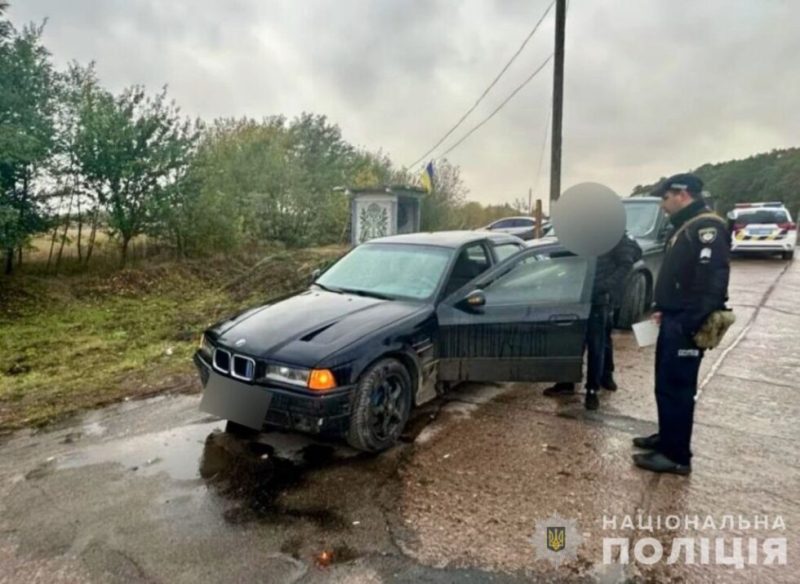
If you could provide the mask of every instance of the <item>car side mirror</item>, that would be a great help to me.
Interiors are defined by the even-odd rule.
[[[486,300],[485,293],[481,290],[474,290],[468,294],[460,303],[465,307],[473,309],[482,307],[486,305]]]
[[[321,275],[322,274],[322,270],[320,268],[316,268],[318,269],[313,270],[310,276],[309,283],[309,285],[314,283]]]

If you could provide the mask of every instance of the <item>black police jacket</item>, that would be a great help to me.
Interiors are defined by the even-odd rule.
[[[593,304],[610,304],[615,307],[620,306],[624,292],[626,280],[634,265],[642,256],[642,252],[637,242],[626,234],[610,251],[598,257],[596,267],[592,299]]]
[[[730,236],[723,221],[714,217],[700,218],[691,223],[681,233],[681,227],[702,213],[711,213],[702,201],[696,201],[670,218],[676,230],[668,245],[655,289],[655,302],[657,310],[676,315],[686,334],[693,335],[702,325],[711,312],[724,307],[727,297],[730,269]]]

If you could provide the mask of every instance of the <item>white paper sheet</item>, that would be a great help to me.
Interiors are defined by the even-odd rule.
[[[640,347],[648,347],[656,344],[660,327],[652,320],[648,320],[633,324],[633,329],[637,342]]]

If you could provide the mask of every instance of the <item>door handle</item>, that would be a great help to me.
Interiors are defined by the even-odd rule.
[[[578,314],[557,314],[549,317],[549,321],[559,326],[568,326],[574,323],[579,320]]]

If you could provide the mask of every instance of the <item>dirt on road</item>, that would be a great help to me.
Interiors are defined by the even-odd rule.
[[[703,383],[696,414],[692,476],[657,476],[638,470],[631,463],[631,437],[655,431],[652,349],[638,349],[629,333],[616,333],[618,392],[603,392],[599,412],[584,411],[581,396],[553,401],[541,395],[542,385],[466,386],[417,412],[402,444],[380,456],[365,456],[340,445],[320,444],[302,437],[273,432],[249,443],[223,434],[220,422],[197,411],[198,396],[162,396],[90,412],[45,432],[20,431],[0,445],[0,582],[198,582],[258,581],[269,582],[663,582],[795,582],[800,530],[800,402],[797,378],[800,367],[800,347],[793,337],[800,328],[800,264],[751,258],[734,262],[731,298],[738,320],[722,347],[707,354],[701,374]],[[787,564],[732,566],[709,562],[666,561],[676,538],[727,539],[743,538],[746,556],[748,538],[786,538]],[[556,514],[574,529],[567,544],[579,543],[576,557],[558,565],[540,558],[537,524]],[[630,539],[631,561],[603,563],[603,538]],[[646,537],[658,541],[664,557],[650,564],[633,560],[633,544]],[[770,517],[769,529],[728,529],[725,517]],[[699,517],[699,523],[674,529],[655,525],[660,517]],[[625,517],[649,517],[654,528],[625,527]],[[777,517],[785,527],[773,529]]]

